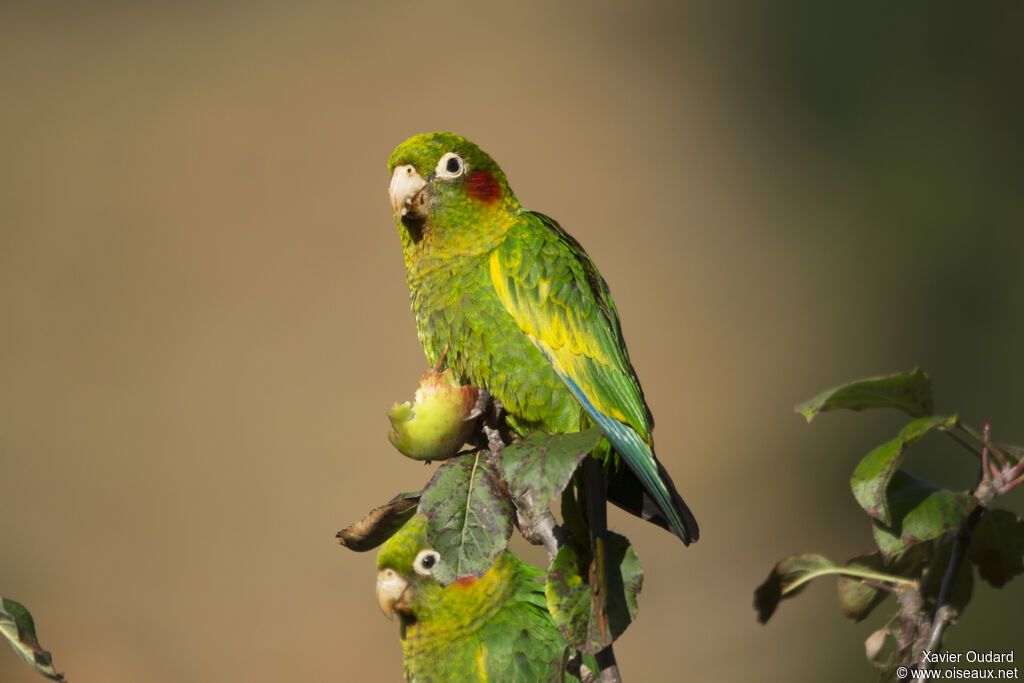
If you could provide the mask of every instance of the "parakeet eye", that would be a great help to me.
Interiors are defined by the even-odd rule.
[[[415,558],[413,565],[414,571],[419,574],[424,576],[428,576],[432,574],[434,568],[440,559],[440,554],[434,550],[421,550]]]
[[[453,152],[449,152],[442,156],[437,165],[435,172],[438,177],[444,179],[453,179],[462,175],[465,170],[465,165],[461,157]]]

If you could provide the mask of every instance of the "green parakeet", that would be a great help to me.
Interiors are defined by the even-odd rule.
[[[407,680],[416,683],[459,681],[500,681],[529,683],[561,680],[563,655],[566,643],[547,610],[543,585],[544,572],[523,562],[507,551],[500,555],[491,568],[479,578],[465,576],[443,587],[432,575],[442,559],[439,553],[431,548],[426,535],[427,517],[417,514],[383,545],[377,556],[377,598],[382,611],[391,618],[396,613],[400,619],[404,669]]]
[[[503,403],[509,423],[522,434],[536,428],[551,433],[573,432],[597,424],[636,479],[623,472],[609,480],[609,498],[632,512],[667,527],[687,544],[698,538],[698,524],[654,453],[651,434],[654,423],[626,349],[617,312],[605,281],[579,243],[549,217],[523,209],[499,166],[472,142],[448,132],[414,136],[397,147],[389,161],[391,203],[400,234],[418,334],[429,362],[434,365],[447,347],[446,363],[462,383],[485,388]]]

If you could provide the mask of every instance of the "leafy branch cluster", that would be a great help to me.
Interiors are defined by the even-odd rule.
[[[599,461],[588,455],[601,443],[602,431],[596,427],[581,432],[555,435],[537,432],[518,440],[504,425],[499,402],[488,401],[484,417],[472,440],[476,447],[444,461],[421,491],[400,493],[336,535],[343,546],[356,551],[371,550],[386,541],[415,513],[428,516],[427,535],[442,558],[433,576],[444,586],[463,576],[482,576],[506,548],[514,528],[528,541],[546,548],[550,561],[545,589],[549,612],[568,643],[566,655],[577,667],[585,654],[597,672],[583,668],[584,680],[599,676],[602,681],[620,680],[611,645],[635,618],[643,577],[639,559],[626,538],[606,529],[604,478]],[[562,521],[557,522],[549,507],[558,504]]]
[[[870,519],[876,550],[856,556],[841,565],[819,554],[794,555],[781,560],[756,590],[754,605],[761,623],[768,621],[781,600],[796,596],[811,580],[824,576],[837,576],[840,609],[855,623],[867,618],[890,595],[895,595],[895,609],[865,643],[867,658],[880,669],[880,681],[896,680],[898,668],[925,670],[932,664],[926,654],[938,650],[945,629],[961,615],[971,598],[975,575],[998,589],[1024,570],[1024,521],[1011,511],[991,507],[992,501],[1024,483],[1024,450],[991,439],[989,422],[979,431],[963,423],[956,415],[933,415],[931,384],[927,374],[916,368],[910,372],[859,381],[827,391],[795,408],[810,422],[819,413],[839,409],[898,408],[914,418],[898,434],[863,457],[855,468],[849,484],[857,502]],[[956,492],[909,474],[902,465],[907,450],[932,431],[949,437],[978,462],[979,474],[971,486]]]

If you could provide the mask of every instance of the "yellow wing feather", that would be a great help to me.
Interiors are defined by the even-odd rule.
[[[631,426],[646,440],[650,441],[651,421],[640,387],[621,341],[617,317],[606,288],[584,252],[561,240],[563,234],[550,233],[549,241],[534,254],[550,258],[525,259],[520,246],[506,243],[493,251],[489,262],[491,278],[499,298],[524,333],[550,361],[557,374],[572,381],[599,412]],[[538,267],[542,274],[535,277]]]

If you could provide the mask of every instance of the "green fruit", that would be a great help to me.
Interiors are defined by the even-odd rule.
[[[412,459],[427,461],[440,460],[452,457],[471,436],[476,427],[480,411],[477,407],[480,391],[473,386],[460,386],[454,379],[451,368],[441,373],[431,370],[424,374],[415,393],[414,402],[396,403],[387,414],[393,428],[388,433],[389,440],[401,453]]]

